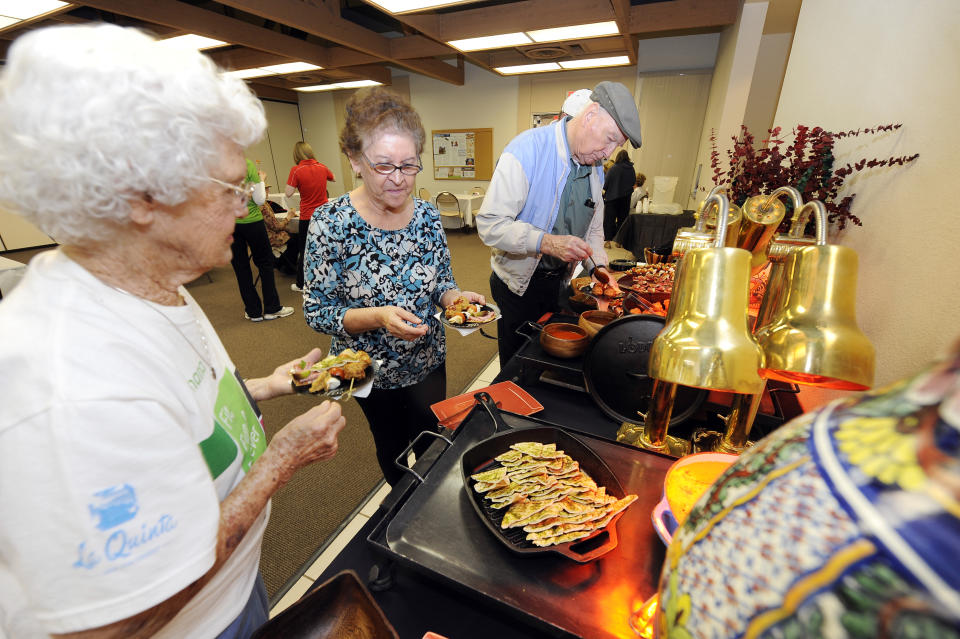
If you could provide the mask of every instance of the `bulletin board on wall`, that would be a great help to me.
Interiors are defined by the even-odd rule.
[[[432,142],[434,180],[490,180],[493,172],[493,128],[467,129],[435,130],[431,132]]]

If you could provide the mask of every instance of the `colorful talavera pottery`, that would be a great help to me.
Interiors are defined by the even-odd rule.
[[[757,444],[732,465],[697,503],[670,543],[660,582],[658,625],[659,637],[708,639],[723,637],[872,639],[882,637],[960,638],[960,353],[956,353],[915,378],[800,416]]]

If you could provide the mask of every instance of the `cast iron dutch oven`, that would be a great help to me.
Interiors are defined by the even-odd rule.
[[[494,458],[510,450],[510,444],[531,441],[554,445],[580,464],[580,468],[600,486],[606,486],[606,493],[619,499],[625,496],[623,488],[615,475],[600,457],[578,438],[560,428],[550,427],[537,427],[510,429],[503,420],[498,409],[489,395],[482,392],[475,396],[494,421],[495,434],[466,450],[460,458],[464,487],[477,514],[494,536],[512,551],[522,554],[558,553],[580,563],[592,561],[614,549],[618,543],[616,524],[625,510],[615,515],[607,525],[585,538],[552,546],[538,547],[526,539],[522,528],[500,529],[500,523],[507,509],[492,509],[483,494],[474,491],[471,476],[501,465]]]
[[[652,342],[664,326],[665,318],[655,315],[640,314],[624,316],[602,327],[592,339],[583,356],[583,375],[586,389],[603,412],[618,422],[642,423],[643,419],[639,413],[647,412],[654,379],[648,376],[647,366]],[[708,390],[682,386],[678,386],[670,426],[681,424],[697,412],[708,396]]]

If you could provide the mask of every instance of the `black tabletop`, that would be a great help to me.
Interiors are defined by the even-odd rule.
[[[314,589],[344,570],[352,570],[366,583],[376,601],[401,638],[420,639],[428,630],[455,639],[488,639],[492,637],[524,637],[535,639],[567,635],[525,623],[498,604],[426,575],[419,571],[391,560],[368,539],[382,523],[386,523],[415,490],[417,481],[408,473],[386,498],[377,511],[316,580]],[[494,382],[509,380],[517,381],[545,407],[533,416],[538,420],[614,442],[619,424],[600,410],[587,393],[571,388],[576,382],[574,377],[557,374],[555,380],[544,381],[551,371],[530,369],[530,362],[517,355],[504,366]],[[444,445],[437,441],[418,462],[414,469],[425,472],[443,452]],[[791,404],[787,418],[799,413],[799,406]],[[778,419],[763,430],[774,428],[784,420]]]
[[[694,225],[694,211],[686,211],[678,215],[656,214],[629,214],[613,239],[628,250],[639,260],[643,260],[643,249],[661,246],[673,242],[679,228],[688,227]]]

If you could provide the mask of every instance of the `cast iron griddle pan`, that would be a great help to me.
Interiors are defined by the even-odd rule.
[[[474,490],[471,475],[491,469],[501,465],[494,458],[509,450],[511,444],[531,441],[547,444],[552,443],[580,464],[581,469],[585,472],[600,486],[605,486],[607,493],[619,499],[626,496],[618,479],[600,457],[576,437],[557,427],[536,427],[510,430],[501,417],[497,408],[488,394],[479,392],[476,397],[495,421],[497,434],[476,444],[464,452],[461,458],[461,470],[465,489],[477,514],[492,534],[511,550],[520,554],[558,553],[580,563],[591,562],[617,547],[616,523],[624,511],[619,512],[605,527],[595,531],[588,537],[557,545],[540,547],[525,539],[526,534],[522,528],[501,529],[500,523],[508,508],[498,510],[489,507],[484,495]]]

